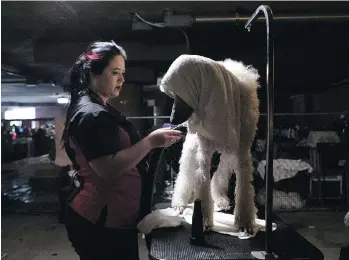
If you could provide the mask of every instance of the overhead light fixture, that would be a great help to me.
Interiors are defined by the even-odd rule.
[[[58,97],[57,99],[57,103],[60,104],[68,104],[70,101],[71,100],[67,97]]]

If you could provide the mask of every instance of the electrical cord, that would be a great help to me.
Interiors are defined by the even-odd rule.
[[[141,17],[138,13],[134,13],[134,14],[138,19],[144,23],[149,25],[153,27],[160,28],[170,28],[166,26],[165,23],[153,23],[148,21]],[[190,54],[191,52],[190,42],[187,34],[183,29],[179,28],[172,28],[181,31],[184,37],[185,37],[186,47],[187,53]]]

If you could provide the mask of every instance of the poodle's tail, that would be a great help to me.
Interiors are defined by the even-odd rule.
[[[253,67],[251,65],[247,66],[245,65],[241,62],[235,61],[231,59],[226,59],[223,61],[218,62],[221,64],[237,78],[241,83],[247,87],[252,90],[255,90],[260,87],[259,80],[260,76],[257,70]]]

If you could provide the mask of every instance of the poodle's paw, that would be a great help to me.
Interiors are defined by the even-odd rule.
[[[252,235],[254,234],[255,226],[255,222],[253,221],[246,221],[240,222],[235,220],[234,227],[240,232],[244,232],[250,235]]]
[[[224,196],[223,196],[221,197],[220,197],[214,200],[214,202],[216,206],[219,210],[223,210],[226,211],[230,209],[231,207],[230,202],[228,197]]]
[[[172,206],[172,207],[174,210],[179,212],[179,214],[183,214],[185,207],[183,206]]]
[[[212,230],[214,222],[214,220],[213,216],[214,212],[212,208],[213,206],[213,204],[212,203],[212,207],[203,207],[202,212],[203,217],[203,221],[204,231],[208,231]]]
[[[172,204],[171,205],[174,210],[179,211],[180,214],[182,214],[187,205],[181,201],[172,201]]]
[[[191,193],[182,190],[178,190],[174,192],[172,197],[171,204],[172,208],[186,208],[188,204],[191,197]]]
[[[212,230],[213,226],[213,218],[204,218],[203,221],[204,228],[204,232],[207,232]]]

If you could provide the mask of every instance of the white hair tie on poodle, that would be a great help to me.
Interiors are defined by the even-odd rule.
[[[265,225],[265,221],[256,220],[256,208],[254,202],[254,188],[251,183],[253,178],[253,168],[250,150],[256,131],[259,114],[259,102],[257,94],[259,74],[254,68],[230,59],[223,61],[215,61],[206,57],[195,55],[180,55],[172,64],[162,79],[161,86],[165,93],[173,98],[178,99],[191,108],[192,112],[187,120],[188,132],[184,142],[181,156],[179,172],[176,181],[171,207],[178,211],[185,220],[189,223],[188,211],[184,211],[193,200],[201,199],[204,229],[220,232],[219,227],[230,226],[230,234],[234,231],[239,236],[239,231],[247,231],[254,234]],[[235,204],[234,215],[214,212],[214,207],[223,210],[230,209],[230,202],[227,195],[229,182],[234,171],[236,175]],[[210,174],[212,154],[217,151],[221,154],[219,165],[211,181]],[[230,216],[232,221],[227,221],[226,215]],[[156,222],[154,217],[154,228]],[[142,228],[142,221],[139,226]],[[151,218],[151,213],[147,219]]]

